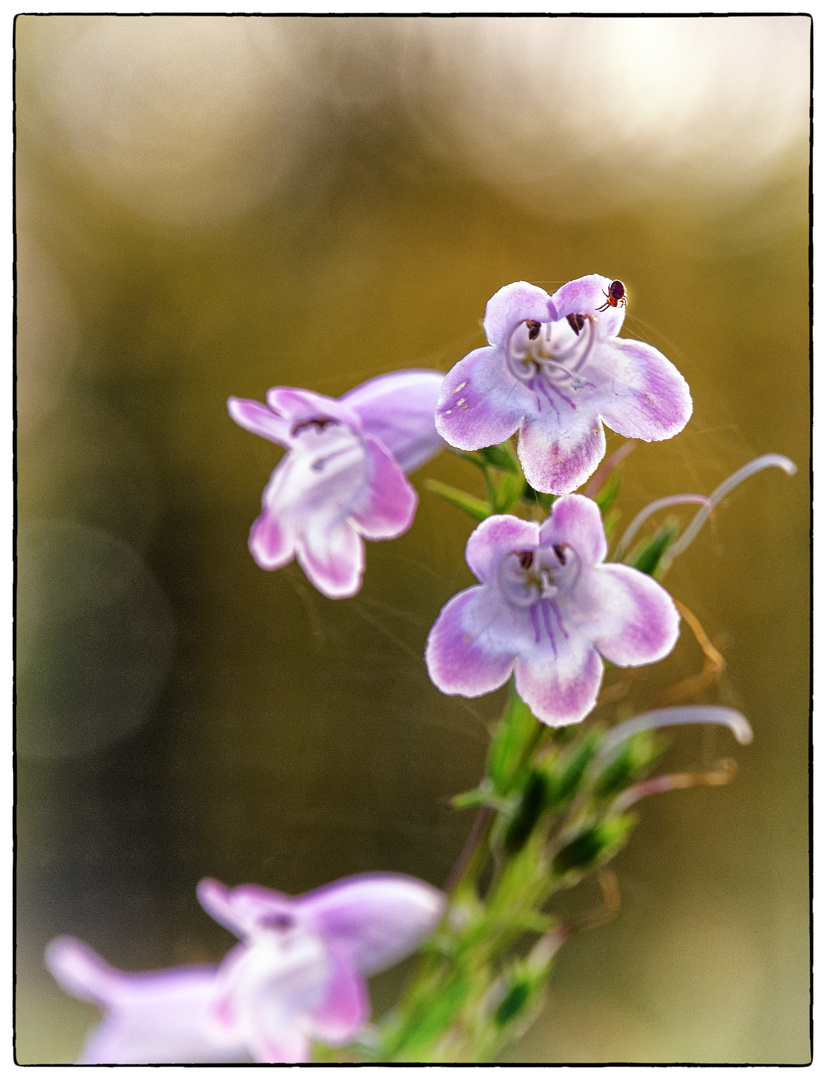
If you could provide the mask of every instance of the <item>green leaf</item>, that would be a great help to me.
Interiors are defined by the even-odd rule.
[[[526,704],[520,699],[511,685],[510,696],[505,712],[494,733],[488,757],[488,774],[498,795],[508,795],[512,790],[516,780],[523,768],[528,751],[532,748],[542,729]]]
[[[671,520],[663,524],[652,537],[637,547],[627,563],[632,566],[651,576],[655,575],[666,552],[680,531],[680,525],[675,521]]]
[[[481,522],[491,515],[493,511],[489,503],[440,481],[433,479],[426,479],[425,486],[452,505],[464,511],[477,521]]]
[[[508,441],[499,445],[495,445],[481,449],[478,453],[492,466],[521,476],[522,472],[520,465]]]

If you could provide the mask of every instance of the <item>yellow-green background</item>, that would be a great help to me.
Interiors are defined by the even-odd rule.
[[[42,948],[55,933],[75,933],[126,970],[218,957],[231,941],[197,906],[193,886],[204,875],[298,892],[352,872],[395,869],[442,884],[470,825],[446,800],[477,782],[501,696],[444,699],[429,682],[421,653],[439,606],[472,580],[461,555],[471,522],[423,488],[427,476],[479,489],[470,467],[445,453],[413,477],[422,497],[413,527],[398,541],[368,545],[364,589],[350,601],[317,595],[296,566],[266,574],[250,559],[245,540],[278,449],[233,425],[225,411],[229,394],[261,399],[270,385],[298,385],[335,396],[375,373],[416,365],[445,370],[483,340],[479,324],[488,297],[518,278],[549,288],[588,272],[623,278],[631,295],[623,334],[657,345],[689,379],[696,408],[686,431],[666,444],[639,446],[623,467],[623,521],[655,497],[708,490],[756,454],[780,451],[799,463],[796,477],[765,471],[730,497],[666,582],[726,653],[727,672],[700,700],[736,706],[752,721],[755,743],[739,749],[725,731],[680,730],[665,767],[702,768],[731,753],[741,766],[734,784],[658,796],[641,805],[641,826],[615,865],[623,900],[615,922],[574,939],[561,954],[543,1014],[507,1061],[804,1063],[809,1055],[809,137],[809,18],[289,18],[20,16],[15,24],[18,464],[17,1055],[21,1063],[72,1061],[97,1012],[63,995],[42,968]],[[638,709],[701,666],[701,653],[687,630],[671,658],[643,673],[630,702]],[[404,972],[400,968],[373,981],[377,1012],[388,1005]],[[564,899],[568,910],[586,911],[600,902],[592,881]]]

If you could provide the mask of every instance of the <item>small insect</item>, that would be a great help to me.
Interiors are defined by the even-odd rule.
[[[606,303],[596,309],[602,311],[606,310],[609,306],[615,308],[619,306],[626,306],[627,302],[627,296],[626,289],[623,282],[619,280],[613,280],[609,285],[608,290],[603,292],[607,298]]]
[[[581,314],[568,314],[566,317],[569,324],[576,335],[578,336],[584,325],[587,317]]]
[[[538,321],[529,319],[530,320],[526,320],[526,325],[528,326],[529,330],[528,334],[529,340],[535,340],[538,336],[541,329],[541,325]]]

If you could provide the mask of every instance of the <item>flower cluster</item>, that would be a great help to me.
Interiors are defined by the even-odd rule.
[[[66,991],[100,1006],[106,1015],[85,1046],[81,1061],[89,1064],[238,1062],[299,1063],[311,1060],[313,1043],[342,1048],[359,1038],[371,1014],[365,978],[399,961],[443,927],[402,1004],[373,1033],[374,1056],[389,1060],[480,1060],[503,1044],[537,1009],[553,956],[576,924],[556,924],[545,906],[554,890],[605,864],[625,841],[634,821],[627,808],[653,793],[729,779],[727,763],[705,772],[648,777],[662,747],[650,735],[655,728],[697,722],[727,725],[743,744],[752,737],[745,717],[714,705],[653,710],[614,726],[557,738],[547,730],[583,721],[598,703],[605,661],[623,668],[653,663],[672,652],[681,629],[678,608],[653,575],[687,547],[714,507],[738,482],[767,465],[795,471],[789,459],[768,454],[735,473],[708,496],[690,494],[659,499],[636,515],[615,548],[614,560],[624,559],[643,522],[663,507],[694,502],[702,506],[683,534],[667,530],[625,561],[607,562],[608,546],[600,504],[575,490],[594,473],[605,451],[604,423],[623,436],[650,441],[670,438],[686,425],[693,407],[686,381],[656,348],[618,337],[628,297],[623,282],[592,275],[568,283],[551,295],[523,281],[504,286],[488,302],[483,325],[489,344],[470,353],[447,374],[411,369],[371,379],[337,399],[290,386],[269,389],[265,403],[232,397],[228,413],[240,426],[286,449],[270,477],[248,543],[256,564],[271,571],[296,559],[312,583],[328,598],[352,597],[362,585],[365,541],[396,538],[412,525],[418,497],[406,476],[448,444],[469,456],[485,473],[489,503],[442,486],[444,495],[480,521],[466,543],[466,562],[478,581],[446,602],[428,636],[424,657],[431,680],[444,693],[476,698],[514,680],[507,708],[493,735],[485,779],[455,804],[480,808],[477,824],[453,874],[450,898],[418,879],[396,874],[355,875],[295,898],[253,885],[229,888],[209,878],[197,886],[201,906],[239,940],[218,963],[131,975],[115,970],[80,940],[59,937],[48,947],[46,964]],[[529,930],[542,935],[525,958],[515,957],[515,946]],[[616,464],[620,451],[591,483],[595,490]],[[517,456],[503,443],[518,431]]]
[[[242,941],[217,965],[183,967],[150,973],[128,974],[113,969],[85,944],[70,937],[57,938],[48,947],[46,964],[67,992],[101,1006],[107,1016],[88,1040],[79,1064],[138,1064],[234,1062],[298,1063],[309,1060],[311,1039],[337,1047],[353,1040],[369,1017],[369,1002],[364,977],[397,963],[431,933],[442,915],[444,895],[423,882],[402,875],[378,874],[353,876],[294,899],[252,884],[230,889],[211,879],[201,881],[197,894],[204,909]]]

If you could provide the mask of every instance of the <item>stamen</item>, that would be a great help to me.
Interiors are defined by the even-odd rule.
[[[716,768],[704,772],[663,775],[648,779],[630,787],[621,793],[614,801],[611,807],[612,812],[621,813],[640,800],[653,794],[699,786],[719,786],[730,782],[737,773],[736,763],[728,758],[717,764]]]
[[[600,756],[605,756],[620,744],[640,732],[673,725],[696,723],[718,724],[729,728],[739,743],[746,745],[752,741],[753,733],[747,720],[742,714],[730,708],[722,706],[695,705],[651,710],[622,723],[609,730],[600,743]]]
[[[604,462],[600,468],[593,476],[584,490],[585,495],[592,498],[597,494],[606,478],[638,444],[638,440],[629,440],[621,446],[608,458]]]
[[[670,547],[668,551],[669,562],[678,555],[685,551],[699,532],[715,506],[732,490],[743,481],[755,473],[769,467],[779,467],[790,476],[795,474],[797,470],[795,463],[785,456],[777,454],[766,454],[755,459],[734,473],[715,489],[709,497],[710,507],[701,509],[695,516],[678,539]]]

